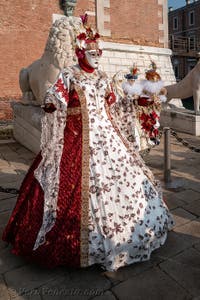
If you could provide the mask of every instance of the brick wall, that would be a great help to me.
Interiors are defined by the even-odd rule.
[[[140,1],[136,1],[122,0],[124,1],[116,0],[110,0],[110,14],[111,18],[110,22],[111,36],[113,41],[125,43],[131,43],[143,45],[148,46],[164,46],[159,43],[159,25],[162,21],[162,12],[159,17],[158,11],[162,11],[162,6],[158,5],[158,1],[156,0],[151,1],[147,0]]]
[[[1,0],[0,9],[0,38],[1,42],[0,53],[0,119],[13,118],[9,106],[9,101],[13,99],[20,99],[21,93],[18,82],[19,72],[21,68],[29,65],[42,55],[52,21],[52,13],[64,13],[59,9],[58,0],[51,1],[45,0],[19,0],[11,1]],[[103,39],[108,42],[139,45],[146,46],[164,47],[163,36],[164,32],[163,27],[163,5],[168,0],[142,0],[138,1],[122,0],[77,0],[77,5],[75,11],[75,17],[87,12],[89,15],[89,22],[101,27],[103,34]],[[95,14],[96,10],[98,15],[96,19]]]
[[[1,0],[0,7],[0,39],[1,43],[0,52],[0,119],[7,119],[13,117],[10,109],[9,100],[14,99],[19,99],[21,94],[18,82],[18,75],[21,68],[27,66],[42,55],[52,20],[52,13],[55,12],[60,13],[58,1],[38,0],[19,0],[11,1]]]

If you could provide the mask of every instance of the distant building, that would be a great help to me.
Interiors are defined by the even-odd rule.
[[[200,0],[192,1],[186,0],[186,4],[184,7],[174,10],[170,6],[168,15],[169,27],[169,38],[170,40],[169,47],[173,50],[172,63],[177,81],[181,80],[196,64],[200,56]]]

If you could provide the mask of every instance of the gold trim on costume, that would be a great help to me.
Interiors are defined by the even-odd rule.
[[[84,267],[88,266],[88,258],[89,246],[88,242],[89,238],[88,219],[89,209],[89,155],[89,119],[86,100],[84,93],[79,86],[75,85],[75,89],[79,97],[81,107],[79,107],[80,111],[82,114],[82,166],[81,199],[81,211],[80,246],[80,267]]]

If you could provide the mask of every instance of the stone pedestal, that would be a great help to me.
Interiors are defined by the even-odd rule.
[[[24,146],[33,152],[37,154],[40,150],[41,125],[41,119],[43,112],[43,111],[40,106],[26,105],[25,105],[21,103],[13,102],[12,105],[14,116],[13,132],[14,136],[15,139]]]
[[[200,115],[195,115],[193,111],[188,110],[184,109],[172,108],[174,109],[167,109],[162,111],[161,114],[161,126],[164,127],[166,126],[178,131],[188,133],[195,136],[200,136]]]

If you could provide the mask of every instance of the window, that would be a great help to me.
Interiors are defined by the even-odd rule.
[[[195,50],[196,48],[196,44],[195,41],[196,43],[195,36],[190,36],[189,39],[189,50]]]
[[[179,65],[175,65],[174,68],[174,72],[176,79],[179,79]]]
[[[173,29],[176,30],[178,29],[178,17],[174,17],[173,20]]]
[[[179,79],[180,77],[180,63],[178,59],[176,57],[174,60],[173,58],[172,65],[173,63],[174,72],[176,79]]]
[[[195,22],[194,17],[194,11],[190,11],[189,14],[189,26],[194,25],[194,20]]]

